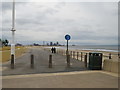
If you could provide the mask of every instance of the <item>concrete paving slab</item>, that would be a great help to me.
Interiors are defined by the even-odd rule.
[[[118,77],[116,75],[104,72],[98,71],[81,71],[79,72],[72,72],[68,73],[70,72],[63,73],[41,74],[30,74],[26,76],[22,75],[5,76],[4,75],[2,80],[3,82],[3,85],[2,83],[3,88],[117,88],[118,86]]]

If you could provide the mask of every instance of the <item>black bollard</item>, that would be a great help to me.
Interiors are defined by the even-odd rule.
[[[82,60],[83,53],[81,51],[81,62]]]
[[[49,68],[52,68],[52,55],[49,55]]]
[[[85,66],[87,69],[87,54],[86,53],[84,60]]]
[[[120,53],[118,53],[118,57],[120,58]]]
[[[79,58],[79,52],[77,52],[77,61]]]
[[[31,54],[31,68],[34,68],[34,56],[35,55]]]
[[[12,53],[11,58],[11,69],[14,69],[14,55]]]
[[[70,57],[72,58],[72,50],[70,53]]]
[[[70,67],[70,55],[67,55],[67,67]]]
[[[73,58],[75,58],[75,51],[73,51]]]
[[[110,52],[109,57],[109,59],[112,59],[111,54]]]

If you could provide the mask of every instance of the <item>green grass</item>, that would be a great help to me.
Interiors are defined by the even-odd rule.
[[[11,54],[10,56],[11,50],[10,49],[12,48],[8,47],[3,47],[2,50],[2,52],[0,52],[0,62],[5,62],[10,60],[10,58]],[[21,47],[23,46],[19,47],[16,47],[16,49],[15,54],[16,58],[20,56],[24,53],[26,53],[24,52],[28,49],[25,47]]]

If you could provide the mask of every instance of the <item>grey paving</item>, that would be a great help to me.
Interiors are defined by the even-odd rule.
[[[60,76],[58,73],[57,75],[53,74],[49,75],[50,74],[44,75],[46,74],[40,75],[42,74],[35,75],[35,74],[27,76],[19,76],[15,75],[17,76],[8,77],[4,76],[3,79],[2,84],[3,88],[118,88],[118,78],[114,76],[109,75],[104,73],[99,72],[83,73],[77,73],[73,72],[76,74],[69,74],[71,73],[63,74],[64,75],[60,74]]]
[[[10,75],[14,75],[29,74],[44,73],[48,73],[63,72],[79,71],[87,70],[86,69],[84,66],[84,63],[80,61],[73,59],[71,59],[71,67],[69,68],[67,67],[66,60],[66,56],[61,55],[57,54],[52,54],[52,53],[41,48],[31,48],[26,54],[20,57],[15,60],[15,69],[11,69],[10,66],[10,62],[4,63],[2,66],[3,69],[2,74],[3,76]],[[35,65],[34,63],[35,68],[33,69],[30,68],[30,55],[33,54],[35,58],[34,59]],[[48,68],[49,56],[51,53],[53,56],[53,68]]]

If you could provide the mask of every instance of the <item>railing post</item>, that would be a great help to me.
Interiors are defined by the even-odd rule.
[[[84,59],[85,66],[87,69],[87,52]]]
[[[72,57],[72,50],[70,53],[71,59]]]
[[[120,58],[120,53],[118,53],[118,57]]]
[[[14,69],[14,55],[12,53],[11,58],[11,69]]]
[[[81,51],[81,62],[82,60],[83,53]]]
[[[62,55],[64,55],[64,50],[62,50]]]
[[[35,55],[31,54],[31,68],[34,68],[34,56]]]
[[[68,53],[67,58],[67,67],[70,67],[70,55]]]
[[[79,52],[77,52],[77,61],[79,57]]]
[[[52,55],[49,55],[49,68],[52,68]]]
[[[75,51],[73,51],[73,58],[75,58]]]
[[[112,59],[111,54],[110,52],[109,57],[109,59]]]

